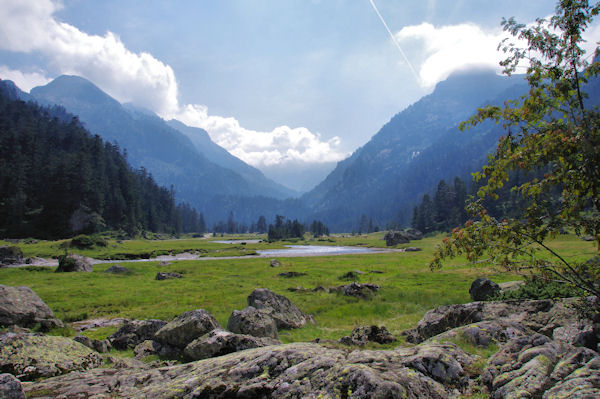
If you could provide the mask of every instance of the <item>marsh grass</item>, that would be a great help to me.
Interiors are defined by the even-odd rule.
[[[306,341],[317,338],[336,339],[349,334],[356,325],[385,325],[395,337],[405,329],[414,327],[426,311],[438,306],[469,301],[468,289],[475,277],[486,276],[498,282],[514,280],[520,277],[499,272],[484,265],[470,267],[463,258],[456,258],[440,271],[431,272],[429,265],[433,250],[442,237],[437,235],[411,244],[423,248],[421,252],[364,254],[341,256],[279,258],[282,267],[270,267],[268,258],[248,258],[175,261],[164,267],[155,261],[126,264],[133,273],[129,275],[115,275],[103,272],[117,262],[95,265],[93,273],[54,273],[54,268],[0,268],[0,285],[28,285],[48,304],[58,318],[70,322],[82,319],[104,317],[110,318],[119,317],[142,319],[154,318],[168,320],[188,310],[202,308],[210,311],[225,328],[231,311],[247,307],[246,298],[255,288],[264,287],[286,296],[302,310],[314,315],[317,324],[300,329],[279,331],[283,342]],[[337,278],[353,270],[361,270],[360,283],[375,283],[382,287],[378,294],[366,301],[338,294],[312,291],[317,286],[329,287],[348,283]],[[160,250],[176,251],[182,248],[217,248],[226,249],[227,245],[196,239],[129,242],[127,248],[145,250],[155,243]],[[552,244],[562,248],[567,255],[584,260],[594,254],[593,244],[573,237],[560,236]],[[42,252],[53,248],[57,243],[41,242],[36,244],[21,244],[28,256],[40,256]],[[159,272],[175,271],[184,275],[181,279],[156,281],[154,276]],[[295,271],[306,275],[283,279],[278,273]],[[93,338],[102,339],[115,330],[91,333]],[[336,238],[336,245],[348,245],[351,238]],[[255,245],[267,248],[276,248],[282,244],[259,243]],[[302,286],[306,290],[291,292],[287,288]],[[36,249],[26,248],[35,245]]]

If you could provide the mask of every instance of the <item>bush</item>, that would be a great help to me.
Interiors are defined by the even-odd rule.
[[[522,299],[548,299],[572,297],[579,297],[585,294],[582,290],[566,284],[537,276],[527,277],[523,286],[515,290],[500,293],[493,298],[493,300]]]
[[[84,235],[79,235],[71,239],[70,246],[75,247],[81,249],[89,249],[95,246],[99,246],[106,247],[107,243],[106,239],[100,237]]]

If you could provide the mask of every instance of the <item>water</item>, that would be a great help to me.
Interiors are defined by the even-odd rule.
[[[315,256],[324,255],[322,256],[331,255],[354,254],[380,252],[381,249],[359,247],[337,246],[326,246],[304,245],[286,245],[287,248],[283,249],[263,250],[256,250],[262,256]]]

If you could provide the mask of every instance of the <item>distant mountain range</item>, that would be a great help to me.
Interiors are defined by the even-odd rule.
[[[264,174],[235,157],[213,142],[204,130],[187,126],[175,120],[166,122],[151,112],[119,103],[85,79],[71,76],[61,76],[47,85],[19,95],[25,100],[34,99],[43,104],[59,104],[69,112],[77,115],[89,130],[108,140],[117,142],[127,153],[129,161],[136,167],[145,167],[161,185],[174,185],[179,201],[187,201],[205,215],[209,224],[226,219],[232,211],[237,222],[251,224],[262,214],[270,221],[279,214],[309,222],[315,219],[322,220],[333,231],[356,231],[361,214],[371,218],[376,225],[385,226],[392,223],[409,224],[413,206],[420,201],[423,194],[432,191],[440,179],[450,180],[457,176],[469,181],[469,174],[479,169],[494,149],[502,129],[491,123],[485,123],[465,132],[458,131],[458,124],[475,113],[477,107],[516,98],[527,90],[526,82],[519,76],[508,78],[489,71],[470,71],[455,74],[437,85],[433,92],[397,114],[374,135],[369,142],[342,161],[315,188],[298,198],[296,193],[266,178]],[[600,96],[596,95],[589,100],[598,100]]]

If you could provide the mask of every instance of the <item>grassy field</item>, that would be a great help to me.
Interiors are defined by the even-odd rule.
[[[349,333],[357,325],[383,324],[395,335],[415,325],[425,312],[439,305],[469,302],[468,290],[472,281],[479,276],[486,276],[497,282],[516,280],[517,276],[502,273],[482,265],[475,268],[466,264],[464,259],[457,258],[439,271],[430,271],[428,264],[434,249],[443,237],[436,236],[409,244],[423,248],[422,252],[386,253],[341,256],[290,258],[279,257],[282,267],[272,268],[267,258],[211,259],[173,262],[161,267],[158,262],[120,263],[133,271],[132,275],[114,275],[103,272],[114,263],[95,265],[93,273],[54,273],[54,268],[34,267],[0,269],[0,285],[28,285],[51,307],[57,317],[67,322],[98,317],[124,317],[140,319],[155,318],[167,320],[188,310],[202,308],[210,311],[224,328],[231,311],[246,307],[246,298],[254,288],[264,287],[289,297],[301,310],[314,315],[317,325],[279,333],[284,342],[311,340],[317,338],[337,339]],[[220,244],[198,239],[147,241],[138,240],[120,244],[119,251],[126,249],[143,252],[153,248],[167,252],[193,248],[207,254],[215,250],[220,254],[263,248],[280,248],[283,244]],[[382,290],[370,300],[361,300],[337,294],[309,291],[317,286],[329,287],[349,283],[339,278],[345,273],[354,270],[362,271],[358,281],[379,284]],[[551,243],[567,257],[586,260],[595,254],[594,245],[571,236],[560,236]],[[381,233],[358,237],[335,237],[327,241],[306,240],[309,244],[382,246]],[[27,256],[53,256],[52,249],[62,253],[58,242],[39,242],[35,244],[19,243]],[[159,270],[183,273],[183,279],[157,281],[153,278]],[[288,270],[307,274],[301,277],[284,278],[277,275]],[[107,253],[105,247],[86,251],[76,251],[91,256]],[[299,286],[309,289],[295,292],[287,290]]]

